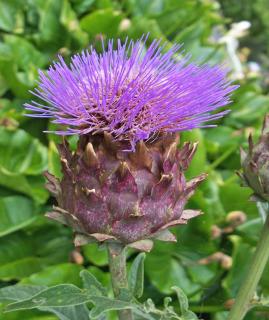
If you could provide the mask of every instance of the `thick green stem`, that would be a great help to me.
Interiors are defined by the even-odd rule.
[[[116,298],[119,296],[121,287],[122,288],[128,288],[128,284],[126,266],[126,255],[125,248],[118,244],[112,244],[114,243],[108,244],[109,267],[110,269],[111,278],[113,291]],[[119,320],[131,320],[133,319],[131,310],[119,310],[118,312]]]
[[[255,291],[269,257],[269,215],[268,215],[265,223],[255,252],[249,269],[245,279],[242,284],[240,288],[231,311],[228,317],[228,320],[242,320],[248,311],[249,310],[251,301],[254,297]]]

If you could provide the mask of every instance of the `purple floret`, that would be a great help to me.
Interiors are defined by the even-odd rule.
[[[66,64],[62,57],[50,67],[46,73],[40,70],[38,86],[32,93],[46,103],[44,105],[34,101],[29,104],[25,104],[25,108],[34,112],[28,116],[47,118],[53,118],[53,123],[64,125],[62,131],[54,131],[59,135],[98,133],[105,131],[112,134],[115,140],[129,141],[132,151],[139,140],[147,140],[154,139],[161,133],[181,131],[204,127],[206,122],[217,119],[226,114],[227,110],[212,114],[211,112],[230,103],[229,95],[237,88],[226,80],[227,71],[221,66],[197,65],[193,63],[188,63],[189,56],[182,57],[179,51],[181,46],[175,45],[163,54],[164,45],[160,45],[160,41],[154,40],[148,48],[144,47],[147,40],[143,37],[137,41],[116,42],[116,49],[113,40],[108,41],[107,49],[99,54],[92,47],[88,50],[73,56],[70,65]]]

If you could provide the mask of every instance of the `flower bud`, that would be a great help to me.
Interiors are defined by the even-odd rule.
[[[186,224],[189,219],[200,214],[200,211],[184,210],[184,206],[198,184],[206,177],[205,173],[189,182],[185,180],[184,173],[195,152],[196,144],[186,143],[180,151],[177,147],[177,140],[176,135],[167,135],[150,144],[141,142],[137,144],[135,152],[124,152],[124,144],[115,140],[107,133],[98,135],[85,135],[81,137],[76,152],[71,154],[67,142],[59,146],[59,152],[61,156],[63,179],[59,181],[47,172],[46,175],[48,182],[47,187],[57,199],[58,205],[48,216],[72,227],[79,236],[76,240],[78,245],[82,244],[81,239],[101,241],[116,241],[126,244],[131,244],[143,239],[154,238],[166,241],[175,241],[175,237],[166,229],[177,224]]]
[[[241,150],[241,161],[243,172],[238,174],[242,178],[245,185],[250,187],[254,192],[253,196],[250,198],[255,201],[269,202],[269,114],[265,116],[265,117],[261,135],[258,143],[254,144],[250,134],[249,141],[249,149],[247,153],[243,150]]]

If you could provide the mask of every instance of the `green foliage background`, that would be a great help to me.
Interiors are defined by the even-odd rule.
[[[192,310],[204,319],[221,320],[226,318],[229,301],[235,294],[242,280],[255,245],[261,226],[261,220],[254,204],[248,201],[250,190],[241,187],[234,170],[240,169],[239,146],[246,146],[247,134],[255,129],[256,137],[269,104],[268,89],[269,39],[269,10],[267,0],[249,1],[224,0],[220,1],[170,0],[125,0],[121,1],[101,0],[0,0],[0,287],[20,282],[25,284],[54,285],[61,283],[69,283],[81,286],[79,271],[86,268],[96,275],[103,284],[108,285],[109,279],[106,253],[93,245],[84,246],[79,253],[74,251],[70,230],[46,219],[43,215],[54,202],[44,188],[43,170],[48,170],[59,176],[59,164],[56,148],[58,137],[41,132],[51,126],[48,121],[24,117],[23,103],[32,98],[28,91],[34,87],[38,74],[38,69],[46,69],[60,52],[67,60],[71,54],[81,50],[92,44],[100,48],[100,33],[103,37],[138,38],[144,33],[150,32],[150,38],[163,38],[170,44],[176,42],[184,43],[185,50],[192,53],[193,59],[213,63],[225,61],[233,68],[225,44],[217,40],[228,31],[230,23],[248,19],[252,22],[252,27],[248,36],[242,39],[242,45],[238,52],[244,68],[244,77],[239,81],[241,86],[234,95],[230,113],[217,128],[183,133],[182,140],[199,141],[199,149],[187,174],[190,177],[206,171],[210,175],[189,203],[190,208],[200,208],[205,214],[187,225],[174,230],[178,237],[178,244],[156,244],[154,250],[147,255],[145,297],[151,297],[158,305],[166,294],[174,294],[170,287],[176,285],[182,288],[188,296]],[[52,320],[56,317],[36,311],[15,312],[3,315],[0,310],[0,320]],[[247,220],[235,228],[229,219],[231,211],[243,211]],[[260,283],[259,292],[269,296],[269,267]],[[253,310],[246,319],[269,319],[269,314],[265,310]],[[258,61],[261,65],[261,72],[255,75],[249,71],[248,59]],[[217,238],[212,236],[216,226],[222,231]],[[219,259],[205,259],[216,253],[222,253]],[[130,261],[136,253],[130,252]]]

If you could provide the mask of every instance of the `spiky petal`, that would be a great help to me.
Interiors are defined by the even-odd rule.
[[[161,133],[188,130],[203,126],[207,122],[221,117],[227,112],[211,113],[230,102],[229,97],[231,93],[236,87],[229,84],[226,79],[226,71],[221,66],[198,65],[188,62],[189,56],[182,57],[179,51],[181,46],[175,45],[165,53],[161,53],[166,45],[160,45],[160,41],[154,40],[146,51],[145,46],[146,40],[143,36],[140,40],[121,43],[118,39],[115,50],[113,40],[108,41],[107,49],[99,54],[92,47],[87,51],[72,57],[70,66],[66,64],[61,56],[50,68],[46,73],[40,71],[39,85],[32,93],[46,103],[42,105],[34,100],[29,104],[25,104],[25,109],[35,112],[29,116],[54,118],[53,122],[64,126],[62,130],[55,131],[61,135],[74,134],[92,134],[106,132],[113,135],[116,140],[129,142],[129,150],[134,151],[136,143],[141,140],[152,140]]]

